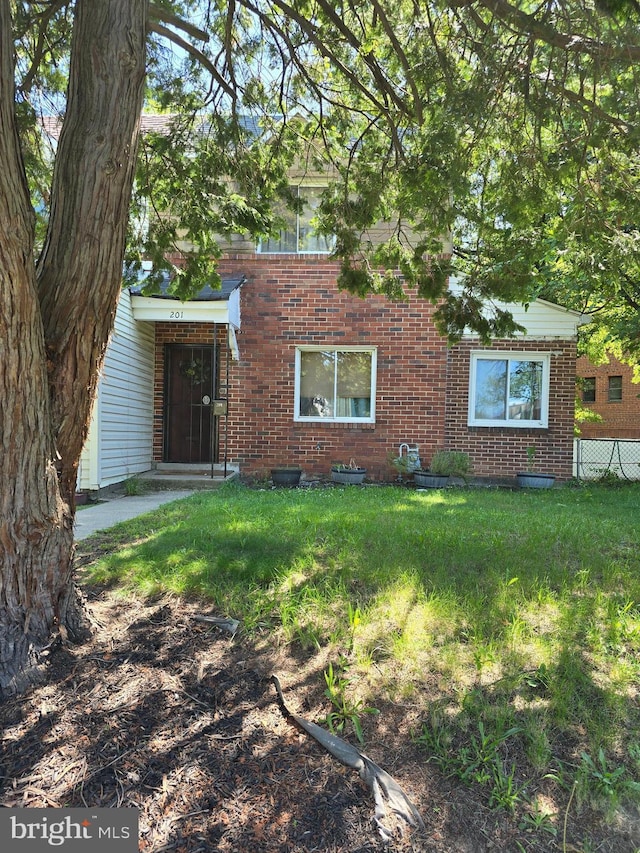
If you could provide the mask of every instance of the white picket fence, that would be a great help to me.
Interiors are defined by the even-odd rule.
[[[576,439],[574,443],[574,477],[581,480],[593,480],[608,476],[616,476],[621,479],[628,480],[640,480],[640,440],[624,439]]]

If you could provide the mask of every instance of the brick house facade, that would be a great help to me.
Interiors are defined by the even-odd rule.
[[[436,448],[444,446],[444,405],[446,382],[446,343],[436,332],[431,320],[433,308],[422,299],[394,303],[381,296],[358,297],[338,290],[335,284],[339,266],[322,256],[239,255],[228,272],[244,272],[248,281],[242,288],[242,326],[239,338],[240,357],[230,385],[230,455],[245,473],[263,473],[275,465],[298,464],[309,474],[328,475],[331,463],[355,461],[367,469],[371,479],[386,479],[395,475],[388,462],[402,442],[418,443],[427,459]],[[375,397],[375,423],[302,422],[294,420],[295,349],[299,346],[372,346],[378,351]]]
[[[585,439],[609,438],[632,439],[640,439],[640,384],[633,382],[633,368],[611,357],[606,364],[595,366],[585,355],[577,359],[576,373],[578,378],[577,395],[584,407],[598,414],[603,419],[599,422],[584,422],[580,424],[580,436]]]
[[[573,451],[573,427],[575,411],[575,390],[571,376],[574,370],[577,343],[572,339],[538,340],[495,341],[491,349],[497,353],[517,350],[521,352],[548,352],[550,356],[550,386],[548,426],[543,428],[532,427],[528,428],[469,426],[467,420],[470,380],[470,364],[472,351],[479,348],[479,342],[472,340],[464,340],[448,351],[445,439],[447,448],[466,451],[472,458],[476,475],[492,477],[506,477],[527,469],[527,448],[536,447],[536,467],[563,480],[572,477]]]
[[[527,466],[527,448],[536,447],[536,466],[562,480],[572,477],[576,336],[580,316],[544,302],[533,303],[528,310],[512,305],[516,320],[527,328],[527,334],[486,346],[471,335],[450,348],[433,325],[434,305],[415,297],[397,303],[375,294],[363,299],[337,289],[338,265],[325,254],[254,253],[227,254],[219,266],[228,291],[196,304],[164,299],[143,299],[123,290],[114,335],[106,357],[94,422],[83,458],[81,487],[90,491],[158,466],[192,462],[228,467],[248,477],[267,477],[272,466],[299,465],[307,477],[329,477],[332,463],[356,461],[373,481],[393,481],[398,475],[390,462],[403,443],[417,446],[425,466],[437,448],[467,451],[476,477],[510,479]],[[361,386],[362,363],[368,364],[370,390],[336,391],[333,417],[309,415],[304,385],[307,366],[325,358],[354,367]],[[518,371],[539,368],[538,408],[523,416],[519,410],[531,405],[518,390],[501,391],[506,418],[482,411],[487,402],[473,389],[492,387],[487,376],[515,387]],[[179,423],[172,414],[171,388],[184,382],[187,394]],[[172,444],[199,439],[200,457],[176,453]],[[213,417],[212,398],[219,398],[227,412]],[[140,313],[139,300],[146,303],[148,314]],[[350,409],[340,414],[345,398]],[[109,462],[107,475],[99,473]]]
[[[390,463],[402,444],[417,445],[424,466],[438,448],[468,452],[478,477],[512,478],[527,466],[527,449],[536,446],[536,464],[560,480],[572,477],[576,339],[580,315],[539,300],[528,307],[507,305],[527,334],[486,346],[471,335],[449,348],[432,323],[435,305],[413,296],[397,303],[374,293],[363,299],[337,289],[339,265],[329,259],[331,240],[315,233],[312,216],[331,174],[310,172],[307,157],[291,170],[291,183],[306,205],[297,213],[289,213],[280,231],[257,245],[246,235],[236,234],[224,239],[226,253],[218,264],[224,287],[216,294],[205,288],[194,301],[183,304],[169,298],[168,291],[157,300],[126,290],[122,294],[99,388],[92,426],[81,463],[81,487],[92,491],[157,466],[184,464],[230,466],[244,476],[268,476],[271,467],[297,464],[307,476],[328,477],[332,463],[356,461],[374,481],[395,480],[397,472]],[[376,223],[363,237],[374,244],[391,237],[391,223]],[[442,252],[452,251],[443,237]],[[188,253],[188,243],[176,249]],[[183,256],[170,259],[179,266]]]
[[[472,337],[450,348],[433,325],[434,305],[412,296],[405,302],[392,302],[383,296],[369,295],[365,300],[337,289],[338,265],[323,255],[256,254],[230,255],[220,263],[221,275],[246,278],[241,288],[241,328],[237,332],[238,354],[220,387],[228,406],[228,415],[220,421],[219,445],[224,444],[225,458],[244,475],[264,477],[274,465],[299,465],[307,476],[328,476],[332,463],[354,460],[367,469],[370,480],[393,480],[398,474],[389,463],[403,442],[416,445],[425,464],[437,448],[468,451],[477,477],[508,478],[526,466],[527,448],[534,444],[543,469],[563,480],[571,476],[574,387],[575,336],[540,335],[532,339],[494,342],[493,353],[550,353],[549,425],[543,428],[469,426],[468,421],[471,352],[484,348]],[[376,352],[375,415],[374,422],[301,421],[295,419],[295,352],[299,347],[343,347],[373,347]],[[224,327],[203,323],[157,323],[155,332],[154,463],[167,462],[163,413],[166,346],[178,344],[226,344]]]

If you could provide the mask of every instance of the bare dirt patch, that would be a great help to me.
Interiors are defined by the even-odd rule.
[[[172,599],[150,602],[122,598],[110,590],[89,590],[90,607],[101,626],[91,641],[80,647],[61,646],[51,651],[46,682],[23,697],[5,702],[0,711],[4,732],[0,800],[2,806],[133,807],[140,808],[140,851],[249,853],[364,853],[368,851],[432,851],[436,853],[591,851],[634,853],[640,845],[633,823],[607,825],[586,814],[568,816],[565,839],[560,815],[557,837],[520,828],[519,815],[489,809],[485,791],[444,778],[410,737],[418,722],[415,707],[379,702],[380,715],[365,719],[366,753],[397,780],[421,813],[426,828],[401,830],[388,844],[383,842],[375,825],[372,793],[353,770],[344,767],[282,717],[269,676],[278,673],[290,710],[316,722],[329,710],[323,694],[322,663],[294,650],[270,647],[268,638],[233,637],[192,617],[212,610],[204,605]]]

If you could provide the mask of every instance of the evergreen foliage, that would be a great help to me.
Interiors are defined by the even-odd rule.
[[[340,285],[362,295],[375,290],[400,299],[407,286],[439,304],[439,329],[454,341],[468,325],[486,339],[516,330],[501,302],[528,302],[540,295],[593,315],[596,339],[616,340],[622,353],[635,353],[640,345],[640,263],[638,129],[639,10],[637,0],[571,0],[561,3],[437,0],[424,4],[315,0],[240,0],[234,3],[164,2],[151,5],[147,109],[172,117],[170,126],[142,139],[132,220],[146,229],[132,228],[129,258],[153,257],[158,269],[167,266],[166,253],[187,239],[192,247],[185,270],[171,269],[177,294],[185,297],[214,276],[219,236],[240,232],[255,239],[279,228],[273,199],[297,205],[288,188],[287,169],[293,164],[331,170],[333,178],[317,220],[318,229],[336,236],[335,254],[341,261]],[[58,1],[47,6],[21,2],[14,13],[18,59],[18,102],[26,161],[38,214],[45,214],[48,200],[43,144],[34,129],[37,112],[63,111],[72,8]],[[380,246],[370,242],[370,228],[380,220],[389,223],[388,239]],[[446,293],[449,275],[457,277],[462,287]]]

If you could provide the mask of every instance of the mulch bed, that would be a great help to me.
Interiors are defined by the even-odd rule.
[[[91,641],[81,646],[52,649],[45,682],[22,697],[5,702],[0,711],[4,731],[0,799],[1,806],[136,807],[140,810],[140,851],[187,853],[218,851],[225,853],[363,853],[371,851],[432,851],[436,853],[588,851],[633,852],[640,846],[633,828],[592,825],[583,816],[570,822],[567,840],[525,832],[511,814],[489,810],[483,790],[459,785],[443,777],[410,738],[418,722],[411,707],[377,703],[381,714],[364,720],[367,754],[398,781],[424,818],[424,830],[398,826],[395,837],[385,844],[375,826],[372,793],[353,770],[343,766],[285,719],[278,706],[269,675],[278,672],[290,710],[315,722],[329,711],[323,695],[322,666],[288,648],[269,647],[269,638],[234,637],[193,618],[204,606],[176,599],[148,602],[126,599],[109,590],[89,591],[91,609],[101,626]]]

